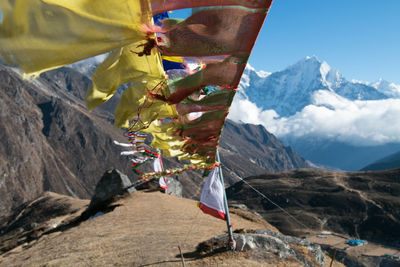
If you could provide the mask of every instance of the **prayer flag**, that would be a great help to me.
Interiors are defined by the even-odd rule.
[[[161,159],[161,155],[160,153],[156,159],[154,159],[153,163],[154,171],[157,172],[162,172],[163,170],[163,168]],[[160,187],[166,190],[168,189],[168,186],[165,177],[160,177],[159,179],[159,183]]]
[[[200,201],[199,208],[205,213],[215,217],[221,219],[225,220],[226,213],[224,203],[224,187],[221,182],[219,171],[219,167],[217,167],[211,170],[203,187],[201,196]]]

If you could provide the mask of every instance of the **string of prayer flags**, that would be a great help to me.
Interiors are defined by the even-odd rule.
[[[0,57],[10,64],[21,67],[25,74],[36,77],[42,72],[70,64],[83,59],[110,52],[93,74],[92,85],[87,92],[86,98],[87,108],[91,110],[109,100],[121,85],[127,85],[114,112],[114,124],[119,127],[128,128],[132,135],[128,137],[141,152],[145,152],[144,139],[135,132],[153,135],[152,147],[161,150],[164,156],[191,161],[186,169],[211,169],[216,163],[216,151],[226,117],[254,44],[271,4],[272,0],[145,0],[138,1],[117,0],[0,0],[2,22],[0,26]],[[160,13],[183,8],[194,8],[191,16],[185,19],[167,18],[168,14]],[[168,173],[179,172],[179,169],[162,171]],[[143,174],[142,177],[152,177],[159,174]],[[157,25],[153,24],[155,14]]]

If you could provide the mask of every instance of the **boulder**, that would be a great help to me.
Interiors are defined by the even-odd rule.
[[[168,188],[166,191],[167,194],[171,194],[176,196],[178,197],[182,197],[182,185],[180,181],[175,178],[171,177],[167,177],[165,178],[168,186]]]
[[[324,254],[319,245],[311,243],[306,240],[273,232],[269,230],[257,230],[252,233],[239,233],[241,234],[234,233],[233,237],[236,242],[236,251],[248,251],[249,257],[256,257],[263,255],[267,258],[269,252],[277,255],[281,258],[292,258],[304,266],[310,267],[319,266],[324,266],[326,259]],[[227,235],[221,235],[203,243],[198,248],[211,247],[211,249],[216,250],[215,247],[226,243]]]
[[[94,214],[107,208],[107,207],[117,196],[121,196],[127,193],[131,193],[136,191],[131,182],[127,176],[116,169],[111,169],[106,171],[96,186],[95,191],[88,208],[85,212],[85,214],[90,216]]]

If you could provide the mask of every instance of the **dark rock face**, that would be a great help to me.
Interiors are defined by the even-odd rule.
[[[121,141],[121,133],[105,120],[106,114],[99,112],[88,113],[82,102],[65,90],[40,78],[31,82],[22,80],[21,76],[10,68],[0,65],[0,137],[2,141],[0,145],[0,214],[6,214],[15,207],[38,196],[46,190],[82,198],[89,198],[92,194],[97,181],[107,167],[114,166],[126,172],[130,171],[128,159],[119,158],[119,149],[113,145],[113,139]]]
[[[302,170],[277,174],[268,174],[247,178],[246,181],[273,201],[293,215],[296,219],[291,218],[267,200],[263,198],[250,188],[247,184],[240,182],[229,188],[227,192],[228,199],[235,203],[243,203],[260,214],[268,221],[284,233],[288,234],[301,235],[310,230],[330,230],[335,232],[342,233],[368,240],[393,243],[398,241],[400,237],[400,181],[400,169],[390,170],[391,171],[345,173],[324,171]]]
[[[312,167],[309,163],[300,156],[291,148],[287,147],[261,125],[243,124],[237,124],[229,120],[227,120],[224,126],[221,139],[220,146],[227,151],[233,152],[250,161],[261,168],[270,172],[276,172],[292,170],[300,168],[308,168]]]
[[[346,266],[351,267],[398,267],[400,263],[400,259],[395,256],[390,255],[378,256],[373,256],[363,255],[358,257],[351,255],[347,252],[342,250],[338,250],[331,247],[327,245],[321,245],[324,251],[331,255],[335,254],[335,260],[342,263]]]
[[[62,88],[76,97],[81,100],[85,100],[86,90],[91,84],[91,81],[87,77],[72,69],[65,67],[59,69],[53,70],[43,73],[40,77],[45,81],[51,85],[55,87]]]

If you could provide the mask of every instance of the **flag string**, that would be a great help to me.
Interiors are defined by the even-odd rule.
[[[308,229],[309,227],[305,225],[297,219],[287,211],[269,198],[264,194],[255,188],[249,183],[240,177],[241,176],[236,175],[235,177],[239,179],[247,185],[254,191],[262,197],[278,208],[295,221],[300,225],[304,227],[306,228],[304,229]]]

